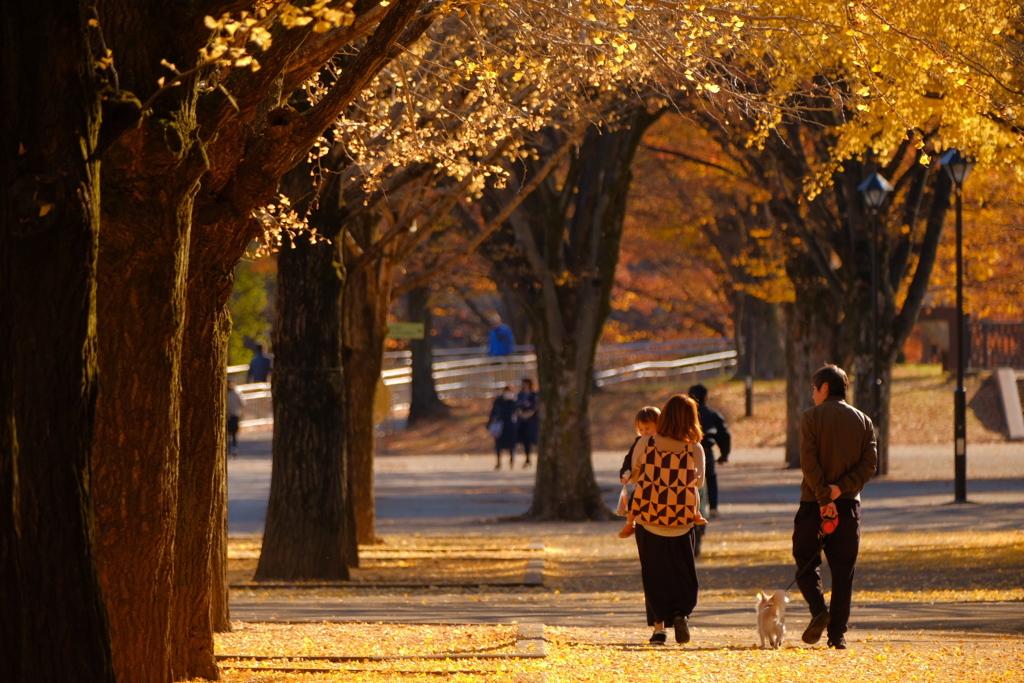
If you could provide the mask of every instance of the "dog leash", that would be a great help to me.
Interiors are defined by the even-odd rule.
[[[818,559],[823,549],[823,543],[824,537],[819,538],[819,546],[816,555],[807,563],[796,573],[794,578],[786,588],[785,591],[789,591],[794,584],[798,581],[799,577],[809,569],[813,565],[815,560]]]
[[[819,544],[816,554],[802,567],[800,567],[793,580],[785,589],[788,592],[794,584],[798,581],[799,577],[809,569],[814,564],[815,560],[820,559],[820,555],[823,550],[824,539],[836,529],[838,525],[838,508],[835,517],[823,517],[819,529],[818,536]]]

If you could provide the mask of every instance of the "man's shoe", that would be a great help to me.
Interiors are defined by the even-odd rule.
[[[830,638],[827,642],[827,646],[832,649],[843,650],[848,649],[847,642],[846,644],[845,638],[841,638],[834,640]]]
[[[828,611],[824,611],[813,616],[809,624],[802,635],[802,639],[804,643],[811,644],[817,643],[830,622],[830,616]]]
[[[676,642],[682,644],[690,642],[690,632],[688,626],[687,617],[678,616],[673,619],[673,625],[675,633],[675,638]]]
[[[666,644],[667,640],[667,635],[664,630],[654,631],[648,642],[655,645],[662,645]]]
[[[709,519],[719,519],[720,515],[718,510],[716,509],[711,509],[709,512]]]
[[[724,457],[719,457],[716,462],[719,464],[727,464],[728,462],[728,458]]]

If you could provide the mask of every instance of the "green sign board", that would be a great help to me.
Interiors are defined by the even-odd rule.
[[[399,322],[389,324],[388,336],[397,339],[423,339],[425,335],[424,323]]]

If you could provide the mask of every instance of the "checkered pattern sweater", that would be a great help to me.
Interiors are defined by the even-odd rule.
[[[704,459],[703,450],[699,444],[689,444],[660,436],[641,439],[634,445],[632,461],[632,475],[636,486],[631,505],[631,512],[637,523],[655,532],[663,531],[665,535],[677,535],[686,532],[693,526],[699,504],[698,490],[703,481]]]

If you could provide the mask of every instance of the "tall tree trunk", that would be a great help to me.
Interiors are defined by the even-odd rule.
[[[410,408],[407,423],[409,427],[422,421],[429,421],[450,416],[450,408],[438,396],[432,374],[433,369],[432,318],[429,301],[430,295],[430,286],[417,286],[407,293],[408,317],[410,322],[422,323],[424,327],[424,338],[411,340],[410,344],[412,367]]]
[[[196,446],[212,466],[210,488],[212,493],[209,537],[210,577],[209,593],[210,626],[218,633],[231,632],[231,616],[228,601],[227,570],[227,348],[231,333],[231,316],[228,306],[234,281],[234,269],[239,259],[231,256],[244,253],[245,247],[236,246],[236,251],[221,256],[219,263],[223,269],[216,273],[219,286],[210,289],[219,295],[205,310],[208,314],[207,323],[194,340],[188,335],[189,349],[195,349],[202,353],[208,349],[210,359],[226,372],[203,372],[201,364],[188,366],[185,387],[194,386],[205,381],[210,399],[217,408],[203,414],[216,422],[204,430],[205,438]],[[201,297],[210,302],[201,288],[189,286],[189,307],[202,310],[195,298]],[[199,334],[208,334],[205,345]],[[193,265],[201,263],[201,258],[193,258]],[[199,533],[200,529],[194,526],[194,532]],[[243,230],[233,234],[246,234]]]
[[[85,2],[17,3],[6,7],[0,18],[0,61],[5,97],[0,138],[14,146],[0,157],[0,444],[0,652],[5,680],[15,683],[32,682],[114,681],[109,625],[94,562],[90,459],[96,391],[95,284],[100,202],[97,145],[100,117]]]
[[[179,494],[180,510],[175,549],[176,572],[172,631],[182,634],[175,651],[175,678],[217,677],[213,648],[212,631],[231,631],[227,579],[226,368],[231,323],[228,305],[233,289],[234,270],[256,228],[251,218],[235,216],[212,224],[194,223],[189,259],[186,326],[184,331],[182,375],[182,395],[188,398],[182,406]]]
[[[517,346],[526,346],[533,345],[533,332],[529,315],[523,308],[522,304],[514,291],[504,291],[501,296],[503,307],[503,320],[512,330]]]
[[[347,500],[345,375],[341,360],[340,310],[344,283],[334,267],[339,255],[329,242],[312,243],[308,234],[286,239],[278,255],[278,281],[274,335],[275,365],[272,385],[274,410],[273,463],[271,486],[263,545],[255,577],[257,581],[290,580],[347,580],[349,576],[347,549],[351,534],[346,513]]]
[[[171,121],[150,117],[124,135],[104,156],[103,221],[98,263],[98,326],[100,381],[92,464],[96,480],[97,555],[100,574],[111,618],[115,666],[120,681],[169,681],[171,676],[172,641],[183,635],[170,630],[175,535],[177,526],[182,344],[185,320],[186,278],[192,208],[205,162],[198,144],[188,132],[193,124],[184,110]]]
[[[788,468],[800,468],[800,421],[802,413],[813,405],[812,394],[812,376],[823,364],[832,363],[843,366],[846,361],[838,356],[838,340],[840,332],[840,311],[828,290],[821,287],[801,287],[797,285],[797,301],[785,305],[787,386],[786,391],[787,430],[785,452]]]
[[[27,159],[75,149],[71,156],[47,167],[76,177],[84,150],[91,161],[103,156],[103,230],[95,263],[86,244],[79,251],[80,262],[99,282],[86,281],[82,291],[95,291],[96,303],[86,325],[98,327],[96,361],[102,369],[96,389],[90,385],[90,368],[62,375],[74,379],[79,395],[95,396],[95,429],[84,436],[90,439],[89,464],[67,468],[69,477],[79,477],[77,489],[63,498],[69,507],[95,496],[95,563],[110,619],[109,627],[92,628],[73,614],[61,626],[79,626],[81,648],[68,648],[72,656],[109,637],[109,661],[121,681],[170,679],[179,664],[171,660],[188,645],[187,636],[172,627],[175,535],[178,531],[180,401],[185,290],[193,198],[210,155],[197,141],[194,114],[197,78],[186,79],[148,104],[143,117],[133,92],[146,99],[174,62],[187,71],[210,38],[197,11],[146,2],[98,4],[98,22],[84,16],[86,5],[61,3],[54,10],[8,11],[3,42],[29,56],[40,48],[62,61],[40,60],[31,68],[18,59],[4,60],[18,70],[3,87],[34,107],[36,120],[22,119],[15,133],[3,139],[20,141]],[[236,173],[245,143],[263,142],[273,150],[261,155],[258,143],[245,146],[245,161],[251,165],[301,156],[323,127],[297,125],[290,140],[276,117],[265,116],[264,97],[275,108],[280,99],[280,79],[269,78],[275,85],[255,85],[244,113],[234,109],[250,125],[255,108],[261,111],[245,142],[224,118],[210,117],[205,139],[227,140],[218,176],[243,180],[211,202],[243,216],[259,202],[251,180],[256,175],[262,185],[277,183],[265,173]],[[419,8],[419,0],[400,0],[393,4],[346,80],[348,88],[324,121],[337,114],[381,67],[391,45]],[[108,82],[101,142],[75,122],[84,115],[90,125],[98,122],[95,97],[84,103],[75,88],[96,73],[91,53],[101,54],[106,43],[90,50],[83,32],[105,37],[117,67],[102,70]],[[78,605],[94,596],[75,550],[68,546],[63,567],[79,572]],[[64,216],[46,192],[21,192],[38,216]],[[80,190],[66,206],[100,210],[89,190]],[[63,336],[82,358],[89,358],[90,342],[65,331]],[[101,681],[105,674],[84,660],[73,672]],[[52,591],[67,603],[51,612],[63,616],[76,607],[64,592]],[[48,139],[37,142],[28,131],[46,121]],[[73,426],[81,424],[67,404],[56,414]],[[43,88],[25,87],[18,78],[39,74]],[[61,275],[63,283],[83,272],[69,265]],[[70,147],[56,143],[67,131],[76,138]],[[12,492],[28,485],[14,482],[15,463],[9,469]],[[64,118],[40,117],[41,104]],[[64,328],[74,329],[75,315],[67,315]],[[61,644],[54,636],[64,628],[51,629],[50,643]],[[51,387],[53,397],[67,397]],[[38,170],[34,182],[46,179]],[[45,663],[62,661],[63,654]]]
[[[578,147],[560,183],[550,177],[518,207],[507,222],[507,227],[484,249],[494,265],[492,272],[505,290],[518,293],[532,321],[538,358],[540,405],[540,439],[533,501],[527,517],[540,520],[608,519],[611,514],[601,497],[592,466],[589,410],[596,347],[610,311],[610,295],[618,259],[631,174],[630,165],[644,131],[659,116],[639,109],[624,113],[614,128],[591,127]],[[508,196],[494,191],[487,210],[497,213]],[[565,132],[546,131],[557,146]]]
[[[876,416],[874,409],[874,397],[871,385],[872,373],[872,358],[858,357],[855,361],[855,367],[865,369],[857,370],[852,399],[853,405],[869,416],[874,422],[879,458],[878,474],[886,474],[882,470],[882,456],[888,457],[889,413],[893,362],[880,349],[879,370],[878,377],[880,381],[879,393],[880,405]]]
[[[886,223],[892,220],[889,212],[875,218],[880,222],[880,237],[878,247],[879,291],[873,294],[878,297],[879,316],[877,348],[880,380],[880,406],[877,417],[873,414],[874,398],[870,381],[857,381],[854,386],[854,403],[875,420],[879,461],[878,474],[888,474],[889,461],[891,380],[896,358],[912,331],[928,291],[928,286],[950,205],[952,182],[946,173],[930,171],[915,163],[910,199],[905,202],[899,220],[911,224],[917,223],[923,214],[924,232],[914,246],[903,239],[893,237]],[[871,379],[875,339],[871,339],[871,293],[867,292],[861,301],[854,302],[853,309],[861,314],[860,335],[841,339],[849,348],[848,355],[856,354],[857,368],[866,368],[867,372],[858,371],[858,377]],[[898,294],[908,277],[913,262],[913,272],[901,302]],[[862,269],[862,280],[869,278],[871,273]],[[916,264],[909,258],[911,251],[916,254]]]
[[[214,654],[213,631],[231,629],[227,613],[226,576],[226,393],[227,340],[230,333],[230,318],[225,305],[231,290],[232,269],[218,272],[210,262],[210,240],[204,240],[207,249],[195,242],[191,251],[182,373],[182,416],[180,430],[181,449],[179,468],[179,515],[175,542],[174,607],[171,617],[171,632],[178,634],[172,659],[172,676],[174,680],[201,678],[216,680],[219,676]],[[207,254],[205,267],[196,267],[204,261],[204,250]]]
[[[392,244],[384,247],[380,255],[362,267],[348,271],[343,303],[344,359],[349,417],[347,424],[349,483],[358,543],[369,544],[378,542],[375,529],[374,463],[375,443],[373,411],[375,394],[383,364],[384,343],[387,333],[387,321],[394,275],[393,248]],[[359,244],[368,247],[373,244],[379,217],[374,211],[345,227]]]
[[[596,343],[594,332],[587,334],[580,330],[564,344],[552,346],[543,328],[538,327],[537,350],[539,386],[540,446],[537,462],[536,484],[533,501],[527,516],[539,520],[601,520],[612,518],[593,473],[590,410],[593,381],[593,360]]]
[[[734,322],[737,337],[741,338],[743,343],[736,345],[739,350],[736,375],[741,378],[748,374],[749,353],[754,353],[754,371],[753,378],[757,380],[770,380],[786,376],[785,339],[781,309],[781,304],[768,302],[748,294],[739,293],[734,299],[738,302],[734,308],[738,313]]]
[[[226,423],[224,439],[217,437],[218,452],[214,464],[212,487],[213,493],[212,505],[213,513],[211,521],[211,546],[209,550],[211,567],[210,572],[210,625],[215,632],[230,632],[232,628],[229,605],[228,571],[228,492],[227,463],[224,455],[226,447]],[[218,379],[226,386],[226,374]],[[230,326],[225,334],[230,335]]]

